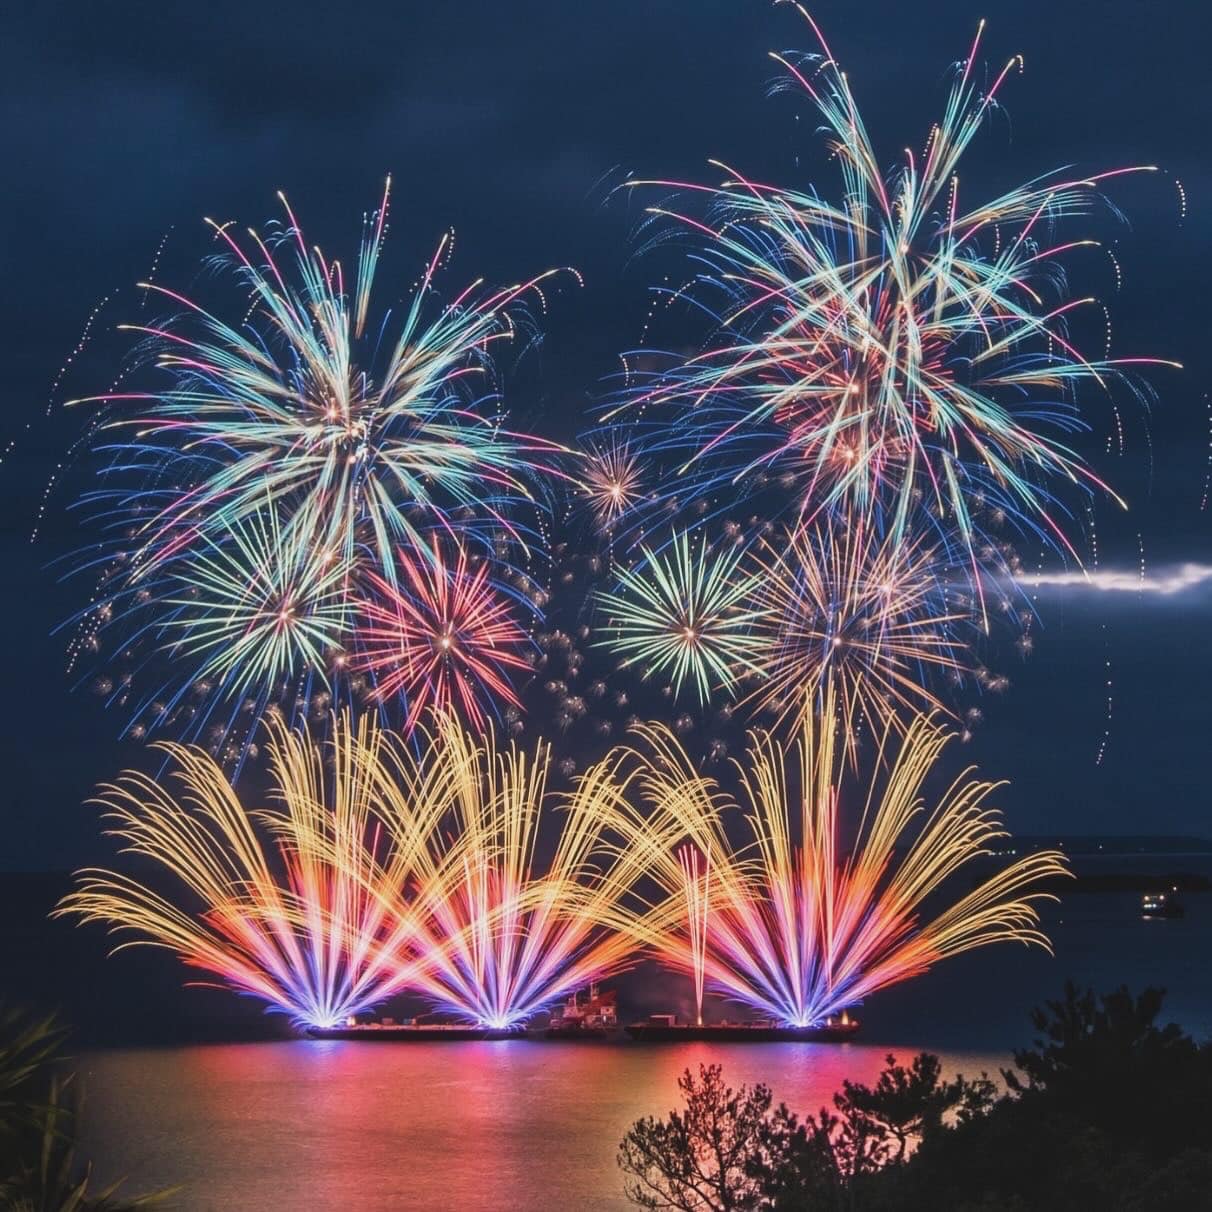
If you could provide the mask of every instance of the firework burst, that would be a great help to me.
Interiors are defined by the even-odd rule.
[[[788,530],[781,543],[763,543],[762,573],[754,578],[756,604],[763,622],[764,646],[755,661],[758,675],[744,702],[797,725],[802,715],[819,711],[825,696],[838,704],[845,736],[853,740],[860,719],[869,719],[877,732],[923,708],[947,710],[930,683],[943,674],[960,676],[970,667],[966,633],[974,630],[971,610],[963,605],[964,595],[949,583],[949,570],[940,553],[922,538],[877,537],[862,522],[844,529],[823,518],[812,524]]]
[[[457,706],[473,725],[483,727],[486,708],[493,709],[499,703],[519,709],[520,702],[508,678],[509,671],[530,669],[525,653],[530,639],[514,617],[516,607],[491,580],[485,560],[473,567],[466,547],[459,546],[453,562],[448,561],[443,544],[434,544],[431,559],[400,560],[397,585],[374,573],[368,575],[369,594],[361,604],[364,621],[358,631],[358,652],[353,668],[373,675],[380,701],[399,695],[407,705],[406,731],[411,730],[427,709]]]
[[[814,1026],[888,986],[922,973],[944,958],[1003,940],[1048,947],[1037,921],[1040,882],[1067,873],[1062,854],[1039,851],[989,874],[937,913],[925,905],[1004,835],[997,815],[986,803],[996,786],[963,774],[928,808],[924,787],[949,737],[928,717],[917,716],[900,740],[889,730],[868,787],[850,783],[828,710],[822,727],[807,715],[799,742],[789,751],[765,734],[755,734],[740,772],[747,843],[734,847],[724,825],[732,805],[713,783],[700,777],[668,729],[649,725],[640,730],[645,749],[647,797],[655,812],[647,819],[633,818],[634,830],[657,830],[649,850],[653,875],[683,912],[678,926],[654,932],[650,941],[670,965],[693,976],[698,984],[791,1026]],[[661,850],[676,819],[703,861],[688,866],[684,851]],[[852,811],[859,824],[852,844],[844,839],[842,819]]]
[[[97,495],[113,509],[137,513],[139,546],[145,561],[163,561],[199,534],[259,508],[266,495],[290,504],[291,527],[319,547],[334,533],[345,556],[367,546],[380,573],[392,580],[398,546],[425,552],[433,526],[449,527],[451,510],[460,508],[518,534],[508,509],[531,494],[525,478],[554,445],[501,429],[488,350],[515,333],[509,308],[542,279],[490,293],[473,284],[446,304],[434,304],[435,275],[449,254],[449,239],[441,241],[392,332],[371,323],[371,296],[387,226],[388,188],[379,209],[367,219],[355,274],[347,292],[344,267],[309,245],[287,206],[288,224],[266,239],[251,231],[247,250],[225,225],[213,225],[244,296],[246,317],[237,327],[164,287],[147,285],[180,312],[163,326],[134,328],[147,342],[148,356],[168,382],[157,391],[109,395],[86,401],[120,407],[106,431],[133,435],[121,449],[125,464],[179,486],[152,492],[118,486]]]
[[[198,665],[190,684],[216,679],[223,699],[274,684],[308,669],[324,672],[326,655],[341,645],[347,629],[349,568],[331,548],[306,546],[283,534],[276,508],[267,503],[260,512],[229,521],[222,532],[197,540],[186,557],[171,564],[172,587],[159,587],[156,597],[168,616],[159,627],[172,660],[187,658]]]
[[[626,443],[614,437],[611,441],[594,446],[587,454],[582,469],[582,480],[579,491],[588,504],[598,525],[607,530],[611,530],[644,499],[645,468],[642,462]]]
[[[696,541],[681,531],[663,552],[641,547],[643,561],[637,568],[620,570],[618,590],[597,597],[607,616],[603,638],[596,643],[616,653],[623,667],[639,666],[646,677],[669,676],[675,695],[687,679],[693,683],[701,703],[707,703],[714,688],[731,694],[741,674],[757,668],[754,660],[762,641],[751,631],[764,615],[750,604],[756,587],[756,577],[741,568],[744,551],[738,544],[712,551],[704,534]]]
[[[473,738],[449,715],[440,720],[430,754],[435,767],[447,773],[454,792],[454,809],[444,829],[431,835],[426,870],[406,911],[414,924],[415,988],[435,1006],[470,1022],[498,1028],[515,1027],[571,992],[629,966],[643,915],[627,905],[631,889],[642,873],[638,851],[608,845],[604,830],[617,816],[626,781],[617,778],[617,757],[590,767],[563,802],[564,818],[551,862],[542,870],[535,865],[540,826],[552,802],[546,787],[551,763],[550,747],[541,741],[531,752],[514,746],[498,752],[492,732]],[[408,805],[401,803],[385,817],[388,823],[408,819]]]
[[[80,872],[78,886],[55,912],[105,924],[127,938],[117,946],[150,945],[168,949],[213,982],[253,996],[302,1025],[331,1027],[383,1000],[406,985],[411,972],[399,957],[405,922],[395,911],[395,895],[420,856],[415,839],[428,835],[424,824],[402,839],[385,864],[376,859],[372,808],[379,785],[374,773],[383,738],[367,720],[355,726],[345,720],[334,730],[327,748],[271,720],[270,767],[276,806],[259,812],[244,808],[219,764],[202,749],[168,743],[157,745],[174,767],[164,783],[130,771],[97,796],[122,849],[170,877],[173,891],[164,897],[132,875],[94,868]]]
[[[823,42],[821,56],[774,55],[787,73],[786,87],[805,95],[821,117],[842,180],[841,201],[755,182],[732,172],[722,188],[701,190],[711,202],[707,219],[657,208],[654,223],[672,219],[698,238],[705,269],[689,292],[721,321],[719,342],[630,397],[642,406],[672,403],[682,419],[656,439],[654,448],[677,451],[686,496],[747,489],[773,481],[787,488],[800,518],[835,509],[845,518],[878,516],[892,533],[905,534],[921,499],[952,521],[959,548],[975,571],[981,535],[971,502],[978,495],[1017,525],[1071,551],[1054,491],[1056,482],[1105,489],[1065,439],[1085,426],[1074,393],[1083,383],[1136,385],[1131,369],[1150,359],[1090,360],[1075,347],[1067,328],[1072,315],[1095,300],[1065,297],[1060,258],[1095,241],[1051,238],[1055,228],[1103,209],[1102,186],[1133,168],[1071,178],[1052,172],[988,201],[965,201],[956,172],[962,157],[991,112],[1017,56],[983,89],[977,79],[978,34],[921,156],[908,151],[901,166],[886,179],[845,75]]]

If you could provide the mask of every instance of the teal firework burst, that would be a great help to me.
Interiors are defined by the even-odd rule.
[[[267,503],[258,512],[227,522],[224,534],[203,536],[174,567],[173,574],[159,591],[169,616],[162,629],[172,659],[194,664],[193,682],[217,680],[225,694],[241,695],[315,669],[322,679],[328,656],[342,647],[348,622],[350,565],[333,545],[313,545],[284,533],[277,512]]]
[[[405,305],[372,323],[372,294],[386,230],[389,192],[368,219],[352,281],[341,264],[307,243],[293,215],[268,238],[250,230],[246,249],[227,224],[212,224],[240,289],[239,320],[232,322],[165,287],[146,286],[177,311],[160,325],[130,327],[144,339],[147,357],[164,379],[150,391],[110,394],[84,401],[115,410],[101,432],[116,436],[122,463],[92,499],[111,513],[131,517],[141,564],[168,559],[185,545],[259,509],[266,494],[280,504],[286,533],[304,543],[335,535],[347,559],[360,550],[394,583],[397,549],[426,552],[434,528],[448,529],[457,510],[465,533],[480,523],[521,536],[514,507],[532,498],[530,482],[558,447],[504,428],[490,351],[513,336],[523,316],[513,306],[546,276],[493,292],[473,283],[446,303],[436,299],[435,276],[450,254],[450,236],[442,238]]]
[[[639,667],[645,677],[668,676],[675,694],[690,680],[704,705],[715,687],[731,693],[744,672],[753,671],[763,643],[752,631],[763,615],[752,603],[757,577],[743,568],[744,549],[738,544],[712,549],[703,533],[696,541],[681,531],[663,551],[641,546],[642,561],[637,567],[620,571],[616,591],[596,595],[606,618],[603,636],[595,643],[616,653],[623,668]]]
[[[987,82],[978,66],[980,35],[959,67],[941,119],[931,128],[921,152],[908,151],[889,174],[862,119],[850,82],[805,12],[822,53],[773,55],[786,71],[786,89],[805,98],[818,115],[841,182],[833,193],[761,183],[729,169],[721,188],[669,185],[707,199],[707,212],[653,207],[654,243],[681,229],[690,234],[701,270],[683,290],[719,321],[718,334],[698,355],[638,383],[620,407],[644,417],[654,405],[671,405],[676,422],[656,431],[648,447],[677,462],[676,490],[686,500],[778,487],[801,519],[827,509],[849,520],[865,516],[890,533],[906,534],[923,501],[941,517],[975,576],[983,537],[978,503],[1073,554],[1062,493],[1069,487],[1108,490],[1071,442],[1073,433],[1089,427],[1076,398],[1082,385],[1145,392],[1134,371],[1155,359],[1092,357],[1078,348],[1070,328],[1074,316],[1101,308],[1096,299],[1068,294],[1064,262],[1080,250],[1097,247],[1087,223],[1098,211],[1115,213],[1102,194],[1110,179],[1147,168],[1123,168],[1095,174],[1047,173],[991,199],[973,197],[961,181],[959,165],[1021,60],[1016,56]]]

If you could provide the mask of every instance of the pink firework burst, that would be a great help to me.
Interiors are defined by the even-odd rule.
[[[398,586],[372,572],[366,576],[370,592],[364,600],[355,668],[373,675],[379,700],[402,696],[408,707],[405,731],[410,731],[428,707],[458,708],[472,726],[483,727],[486,707],[496,703],[521,707],[507,671],[529,668],[524,652],[529,637],[513,614],[512,603],[490,579],[488,563],[473,566],[465,548],[459,546],[453,563],[437,544],[430,560],[400,551],[401,566]]]

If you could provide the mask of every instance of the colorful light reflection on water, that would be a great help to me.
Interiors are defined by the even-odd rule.
[[[526,1041],[385,1046],[303,1041],[96,1053],[88,1059],[88,1139],[94,1155],[140,1184],[185,1183],[179,1206],[189,1210],[286,1208],[382,1210],[595,1209],[625,1209],[614,1155],[619,1139],[635,1117],[668,1111],[677,1101],[676,1078],[684,1068],[719,1059],[732,1083],[769,1081],[777,1098],[801,1110],[818,1108],[848,1078],[869,1082],[880,1069],[887,1049],[874,1044],[650,1047],[604,1044],[545,1045]],[[948,1070],[996,1072],[998,1054],[946,1054]]]

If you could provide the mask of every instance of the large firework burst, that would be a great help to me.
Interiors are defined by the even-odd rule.
[[[823,725],[807,715],[798,743],[789,751],[765,734],[754,734],[748,756],[739,766],[746,842],[735,846],[728,835],[730,800],[696,771],[669,731],[656,725],[640,729],[650,814],[634,817],[630,826],[639,833],[656,830],[649,852],[652,873],[682,912],[679,924],[652,932],[649,940],[670,965],[693,976],[699,989],[706,988],[792,1026],[816,1025],[883,988],[924,972],[939,960],[991,943],[1010,941],[1047,947],[1034,904],[1047,897],[1039,882],[1065,874],[1064,856],[1052,851],[1028,855],[985,875],[940,909],[934,900],[960,872],[968,873],[1003,833],[997,814],[986,805],[996,786],[964,773],[932,804],[925,799],[925,781],[934,771],[949,736],[928,717],[916,716],[901,741],[889,730],[867,787],[849,778],[827,702]],[[666,847],[670,819],[678,821],[699,859]],[[847,812],[858,821],[857,836],[848,845],[841,820]]]
[[[688,225],[706,268],[688,290],[721,320],[719,339],[698,356],[639,389],[632,401],[675,404],[682,419],[653,443],[678,452],[683,493],[735,492],[774,480],[786,488],[801,519],[831,508],[846,518],[879,516],[890,533],[905,534],[922,499],[949,521],[963,554],[976,570],[981,527],[972,505],[978,497],[1012,521],[1070,550],[1056,484],[1104,487],[1065,439],[1084,425],[1073,393],[1084,382],[1108,386],[1148,359],[1091,359],[1074,346],[1066,325],[1075,311],[1096,301],[1066,297],[1059,257],[1094,240],[1053,237],[1055,228],[1101,209],[1103,184],[1133,168],[1073,177],[1051,172],[989,200],[965,202],[956,168],[990,112],[1017,57],[985,88],[978,81],[979,34],[955,79],[942,119],[932,128],[921,156],[908,151],[901,166],[886,177],[844,73],[821,38],[822,55],[774,55],[821,117],[842,179],[838,198],[760,183],[731,172],[723,187],[704,190],[712,205],[706,220],[660,208],[655,214]]]
[[[147,340],[148,357],[167,379],[154,391],[97,396],[91,402],[117,406],[106,431],[127,437],[121,451],[126,472],[145,471],[156,483],[106,485],[96,496],[112,509],[135,515],[142,564],[160,562],[201,534],[259,508],[266,496],[289,504],[291,528],[319,546],[334,538],[346,558],[365,547],[382,575],[394,579],[397,547],[425,551],[434,526],[449,527],[451,510],[467,509],[465,521],[487,518],[516,535],[510,506],[531,496],[526,477],[553,445],[502,429],[489,349],[515,332],[509,307],[542,279],[493,292],[471,285],[445,304],[435,304],[435,275],[449,254],[449,238],[443,238],[404,308],[379,324],[371,323],[371,297],[387,225],[389,187],[378,210],[367,219],[355,274],[348,284],[344,267],[307,243],[293,214],[266,239],[251,231],[247,250],[226,224],[214,226],[244,298],[243,317],[234,325],[165,287],[146,286],[179,310],[160,326],[131,326]]]

